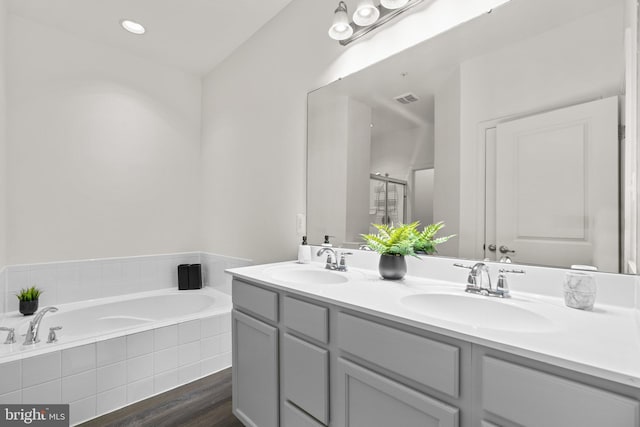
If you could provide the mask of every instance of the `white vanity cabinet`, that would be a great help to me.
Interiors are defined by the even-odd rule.
[[[233,412],[246,426],[269,427],[523,427],[640,427],[640,388],[627,386],[572,370],[517,355],[518,349],[511,353],[448,336],[446,330],[430,331],[428,326],[379,315],[358,308],[318,300],[310,294],[303,295],[282,286],[271,287],[268,283],[235,278],[233,282]]]

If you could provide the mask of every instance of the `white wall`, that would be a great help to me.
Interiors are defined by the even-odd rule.
[[[414,174],[413,185],[413,194],[411,199],[413,200],[412,219],[417,220],[423,225],[434,223],[433,210],[434,206],[433,201],[434,168],[430,169],[426,169],[416,170]]]
[[[460,257],[474,257],[478,248],[474,248],[477,209],[478,127],[484,121],[515,115],[525,115],[619,94],[624,91],[624,54],[621,48],[623,41],[623,5],[616,5],[542,34],[491,53],[465,62],[461,66],[461,92],[462,102],[460,132],[461,138],[460,161]],[[438,173],[436,169],[436,187],[438,182]]]
[[[435,116],[434,131],[435,139],[434,188],[433,199],[434,211],[433,216],[435,222],[444,221],[446,226],[441,235],[460,234],[460,228],[460,112],[461,108],[460,77],[458,70],[439,88],[435,95]],[[438,246],[439,255],[458,256],[458,236]]]
[[[434,129],[432,124],[428,123],[423,126],[386,132],[374,136],[371,145],[371,173],[388,173],[392,178],[410,181],[413,169],[432,167],[434,159]]]
[[[349,100],[346,96],[335,97],[314,94],[317,100],[310,104],[309,113],[310,120],[308,134],[309,139],[319,142],[312,145],[309,155],[316,160],[309,164],[309,172],[323,178],[309,182],[309,190],[314,194],[314,198],[310,200],[312,211],[322,218],[331,219],[323,223],[319,221],[310,221],[310,225],[307,229],[309,244],[322,244],[324,235],[334,235],[342,242],[346,233],[346,225],[347,207],[346,203],[347,193],[347,163],[348,113]],[[281,197],[281,189],[277,187],[268,193]],[[267,210],[255,209],[254,215],[266,214]],[[247,221],[252,221],[251,211],[247,217]],[[242,242],[237,242],[239,246],[238,251],[242,249]],[[205,219],[205,227],[211,225]],[[274,206],[270,209],[278,210],[278,206]],[[244,212],[237,212],[244,215]],[[259,230],[255,232],[260,234]]]
[[[6,163],[6,82],[6,38],[7,32],[6,17],[6,1],[0,0],[0,270],[6,263],[6,243],[7,239],[6,230],[6,186],[7,182]]]
[[[350,242],[357,245],[362,242],[360,235],[368,233],[369,215],[369,188],[370,174],[369,169],[370,161],[372,112],[369,106],[350,97],[349,101],[347,118],[348,122],[346,183],[347,189],[345,202],[347,206],[344,222],[346,222],[346,229],[343,242]]]
[[[199,230],[201,81],[196,77],[143,60],[118,50],[82,40],[50,28],[10,15],[8,22],[8,172],[8,264],[190,251],[199,249]]]
[[[309,244],[322,244],[324,235],[334,236],[330,241],[337,246],[345,242],[359,241],[359,234],[368,232],[369,184],[369,164],[371,109],[367,105],[345,96],[327,96],[318,92],[312,95],[314,101],[309,108],[308,139],[316,142],[311,145],[309,155],[315,160],[308,165],[309,173],[322,178],[309,182],[309,190],[315,195],[309,202],[314,213],[327,221],[312,220],[307,230]]]
[[[369,37],[345,48],[327,37],[327,32],[335,4],[316,0],[295,0],[208,75],[204,83],[203,118],[203,227],[204,251],[249,258],[262,262],[295,258],[298,240],[295,217],[296,213],[305,212],[306,146],[306,93],[369,65],[478,15],[500,4],[506,0],[435,0],[418,7],[414,12],[376,32]]]

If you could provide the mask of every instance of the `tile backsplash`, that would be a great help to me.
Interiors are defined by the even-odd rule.
[[[20,289],[35,285],[44,291],[40,298],[40,306],[53,305],[173,287],[177,287],[177,265],[201,263],[203,267],[203,286],[215,286],[220,291],[230,294],[231,284],[231,277],[223,272],[227,268],[241,267],[252,264],[249,260],[199,252],[184,253],[60,262],[37,264],[8,266],[0,270],[0,314],[18,310],[18,301],[15,295]]]

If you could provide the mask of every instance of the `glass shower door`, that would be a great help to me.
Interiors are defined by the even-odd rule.
[[[407,186],[406,182],[383,176],[372,174],[370,181],[370,222],[378,224],[397,224],[406,222],[406,200],[407,196],[406,191]]]

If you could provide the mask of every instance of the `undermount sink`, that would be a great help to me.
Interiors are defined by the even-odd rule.
[[[552,321],[537,313],[521,306],[515,305],[513,301],[496,299],[478,295],[438,293],[426,293],[407,296],[401,299],[401,304],[411,310],[428,316],[477,328],[508,331],[529,332],[542,332],[557,329]]]
[[[316,266],[297,265],[285,266],[271,268],[266,272],[272,279],[285,282],[300,284],[314,284],[314,285],[346,283],[350,279],[343,273],[322,269]]]

